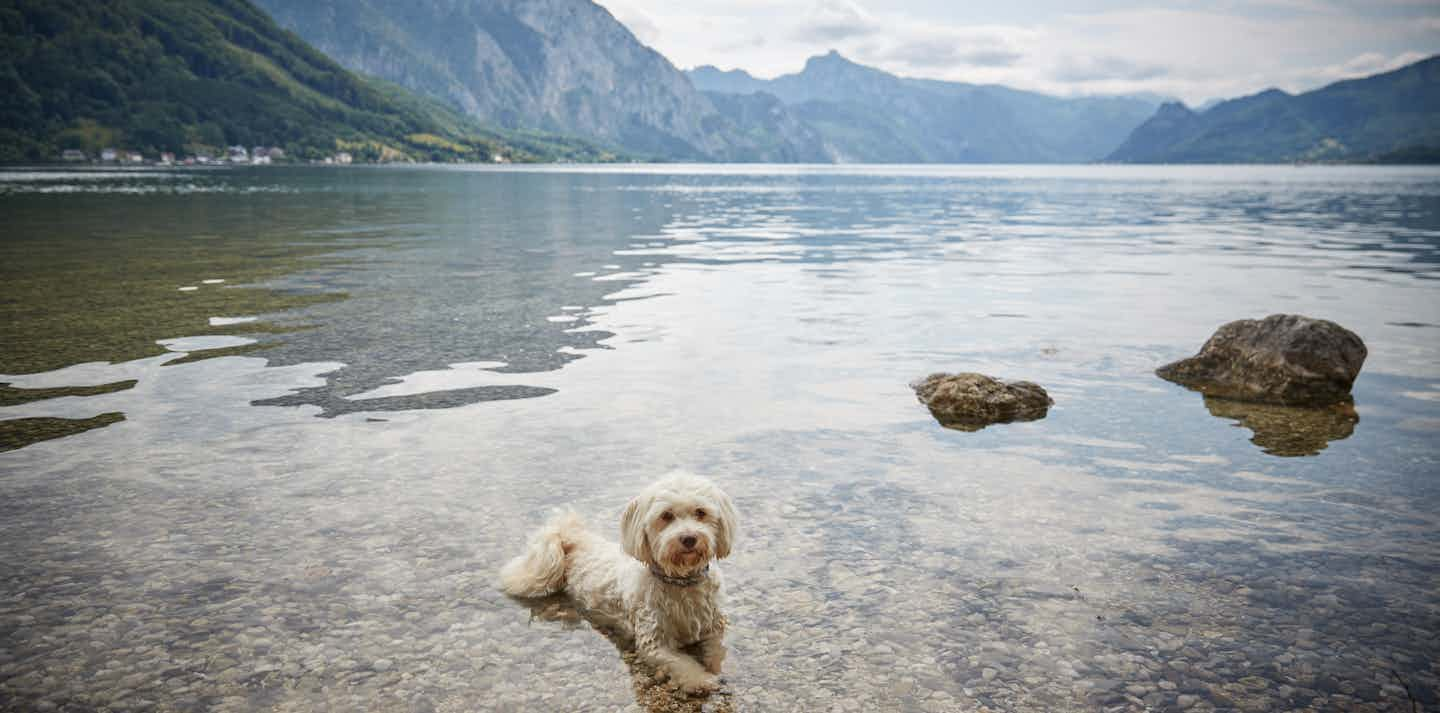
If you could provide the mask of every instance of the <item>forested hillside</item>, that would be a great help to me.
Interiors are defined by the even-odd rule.
[[[0,0],[0,162],[51,160],[66,148],[93,153],[107,146],[145,153],[214,151],[228,145],[282,147],[292,159],[320,158],[344,150],[360,160],[468,160],[556,158],[605,159],[605,152],[590,144],[535,134],[489,131],[443,106],[395,87],[382,87],[347,70],[273,22],[267,14],[246,0]]]

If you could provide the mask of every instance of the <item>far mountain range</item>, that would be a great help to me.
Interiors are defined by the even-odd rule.
[[[810,58],[800,72],[770,79],[704,66],[684,73],[646,46],[602,7],[588,0],[257,0],[276,20],[348,67],[441,99],[472,116],[508,129],[531,129],[598,140],[636,156],[666,160],[818,162],[1156,162],[1368,160],[1440,144],[1440,93],[1434,59],[1385,75],[1347,82],[1296,97],[1275,91],[1216,104],[1198,113],[1153,96],[1058,97],[1004,87],[901,77],[853,62],[834,52]]]
[[[360,147],[379,157],[438,160],[516,158],[594,160],[942,163],[979,162],[1242,162],[1434,160],[1440,153],[1440,56],[1383,74],[1291,96],[1276,89],[1194,110],[1153,95],[1061,97],[998,86],[902,77],[854,62],[834,52],[810,58],[801,71],[767,80],[708,66],[682,72],[592,0],[241,0],[116,0],[97,6],[78,0],[15,0],[12,10],[0,9],[0,94],[0,160],[33,159],[65,149],[93,149],[113,143],[151,150],[268,141],[306,157],[345,147]]]
[[[1152,163],[1334,161],[1397,161],[1436,160],[1440,147],[1440,55],[1388,72],[1360,79],[1343,81],[1294,96],[1274,88],[1251,96],[1219,102],[1197,113],[1178,103],[1166,103],[1107,158],[1112,161]]]
[[[1103,158],[1159,107],[1159,100],[1140,97],[1060,98],[1002,87],[903,78],[852,62],[835,53],[811,58],[800,73],[768,80],[703,67],[687,74],[643,44],[605,9],[587,0],[482,0],[460,3],[444,0],[257,0],[278,21],[350,69],[375,76],[441,99],[474,116],[508,129],[532,129],[607,142],[631,154],[668,160],[860,162],[1080,162]]]

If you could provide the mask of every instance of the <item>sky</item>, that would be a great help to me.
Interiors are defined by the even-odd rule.
[[[954,0],[680,0],[597,0],[642,40],[683,69],[708,64],[724,69],[743,69],[764,78],[800,71],[808,57],[834,49],[852,60],[904,76],[1004,85],[1065,96],[1149,92],[1180,98],[1193,106],[1210,99],[1239,97],[1273,87],[1296,93],[1342,79],[1370,75],[1440,53],[1440,0],[1372,0],[1363,3],[1334,0],[1229,0],[1168,2],[1025,0],[962,2]]]

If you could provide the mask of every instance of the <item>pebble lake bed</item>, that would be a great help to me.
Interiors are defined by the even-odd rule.
[[[872,711],[1435,711],[1440,702],[1440,169],[1395,167],[697,166],[0,171],[0,711]],[[624,503],[655,476],[677,467],[711,476],[736,499],[741,536],[725,570],[730,651],[722,691],[703,699],[674,695],[559,597],[521,603],[499,593],[495,574],[554,507],[571,506],[614,538]],[[1192,354],[1221,323],[1275,313],[1300,313],[1346,325],[1370,349],[1345,419],[1208,398],[1155,376],[1155,368]],[[1040,383],[1053,401],[1044,417],[965,431],[941,427],[909,384],[942,370]]]

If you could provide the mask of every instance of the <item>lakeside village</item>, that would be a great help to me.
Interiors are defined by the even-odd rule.
[[[169,166],[204,166],[267,165],[274,163],[300,163],[295,160],[288,160],[285,150],[280,147],[256,146],[249,149],[236,144],[227,148],[222,157],[203,152],[181,157],[171,152],[161,152],[157,159],[150,159],[139,152],[104,147],[93,157],[80,149],[65,149],[59,157],[62,163]],[[322,159],[312,159],[308,163],[318,165],[349,165],[356,162],[356,156],[349,151],[339,151]],[[510,158],[496,153],[491,159],[494,163],[510,163]]]
[[[273,163],[286,161],[286,151],[279,147],[256,146],[249,149],[243,146],[237,145],[228,147],[223,156],[215,156],[204,152],[180,157],[171,152],[162,152],[156,160],[150,160],[138,152],[105,148],[93,157],[81,150],[69,149],[62,152],[60,160],[67,163],[99,163],[104,164],[172,166],[177,165],[269,165]],[[342,151],[311,163],[347,165],[354,162],[354,156],[348,152]]]

